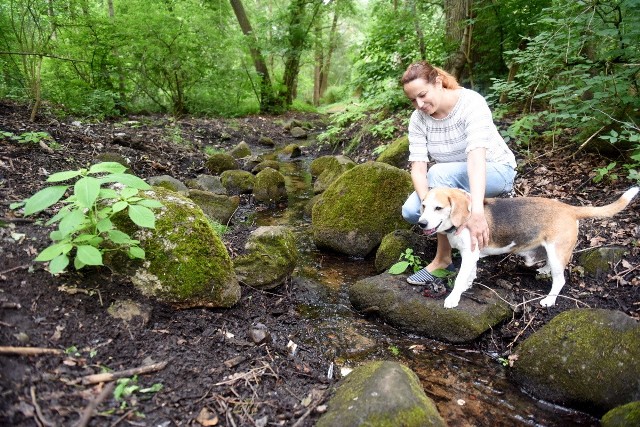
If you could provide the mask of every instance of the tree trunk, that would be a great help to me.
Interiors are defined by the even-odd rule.
[[[424,38],[424,32],[423,32],[420,24],[419,17],[416,7],[416,0],[411,0],[410,6],[412,10],[412,12],[414,19],[414,25],[419,46],[420,57],[423,61],[427,59],[426,50],[426,44]]]
[[[320,87],[320,97],[321,99],[324,95],[328,86],[328,77],[330,72],[332,56],[337,46],[337,33],[338,13],[337,8],[334,13],[331,30],[330,30],[328,51],[326,56],[326,60],[323,67],[322,77]]]
[[[313,106],[318,106],[320,101],[320,96],[321,84],[323,76],[324,58],[324,50],[322,36],[322,29],[321,24],[318,20],[315,25],[315,34],[314,75],[313,102]]]
[[[270,112],[278,109],[277,100],[274,95],[271,81],[268,69],[262,53],[257,48],[257,41],[251,25],[244,8],[241,0],[230,0],[231,5],[241,28],[248,40],[250,53],[254,64],[255,69],[261,80],[260,85],[260,96],[259,94],[260,110],[263,112]]]
[[[445,64],[445,69],[451,73],[456,79],[461,80],[465,66],[470,63],[470,54],[472,30],[473,26],[470,22],[471,16],[471,4],[472,0],[445,0],[444,5],[446,20],[446,44],[449,46],[457,46],[453,53],[449,56]]]

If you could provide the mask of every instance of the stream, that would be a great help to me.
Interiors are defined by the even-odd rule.
[[[312,159],[300,158],[293,161],[281,161],[280,172],[285,176],[288,195],[288,207],[280,210],[266,210],[256,213],[255,225],[286,225],[292,227],[299,243],[300,258],[295,280],[302,281],[314,291],[297,309],[307,319],[315,337],[309,345],[323,344],[329,359],[335,362],[328,367],[327,374],[334,377],[348,374],[349,370],[368,360],[395,360],[408,366],[418,375],[426,393],[436,404],[440,413],[450,426],[600,426],[599,420],[587,414],[548,403],[529,396],[507,378],[507,370],[494,357],[460,345],[453,345],[409,334],[390,327],[379,320],[368,320],[353,310],[347,294],[349,286],[361,279],[375,275],[374,258],[356,259],[347,256],[322,252],[316,249],[312,239],[310,219],[304,217],[304,207],[313,196],[313,183],[307,167]]]

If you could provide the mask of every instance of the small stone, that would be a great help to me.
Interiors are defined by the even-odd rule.
[[[249,331],[249,336],[252,342],[258,345],[267,342],[271,341],[271,336],[268,330],[267,326],[261,323],[257,323],[252,325]]]

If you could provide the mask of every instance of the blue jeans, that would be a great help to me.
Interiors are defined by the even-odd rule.
[[[467,166],[467,162],[454,162],[450,163],[438,163],[431,166],[428,170],[427,176],[430,188],[442,187],[459,188],[469,192],[470,189]],[[511,166],[493,163],[486,163],[486,184],[485,197],[494,197],[506,194],[512,191],[516,172]],[[402,208],[402,215],[405,220],[412,224],[417,224],[420,214],[421,202],[415,190],[405,202]]]

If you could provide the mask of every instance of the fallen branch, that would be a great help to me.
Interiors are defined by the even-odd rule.
[[[45,418],[39,405],[37,401],[36,395],[36,391],[35,386],[30,386],[30,392],[32,403],[34,406],[36,414],[35,415],[35,419],[38,425],[43,425],[49,427],[54,427],[55,425],[54,423]]]
[[[105,386],[98,396],[91,401],[84,410],[79,421],[75,425],[75,427],[86,427],[91,419],[95,410],[96,410],[100,403],[106,399],[112,392],[115,386],[116,385],[112,382],[105,385]]]
[[[50,348],[28,347],[0,346],[0,354],[14,354],[31,356],[32,355],[55,354],[64,354],[63,350]]]
[[[121,378],[130,377],[136,375],[145,374],[158,371],[164,369],[168,363],[167,361],[157,363],[116,372],[105,373],[89,375],[81,378],[80,382],[84,385],[94,384],[102,382],[110,382]]]

